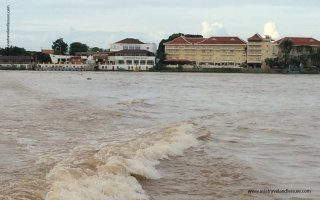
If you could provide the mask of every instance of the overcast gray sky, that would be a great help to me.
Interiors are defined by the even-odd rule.
[[[108,49],[110,44],[126,37],[138,38],[145,42],[159,43],[162,38],[166,38],[173,33],[180,32],[184,33],[201,34],[205,36],[218,35],[238,36],[245,39],[257,32],[261,34],[268,34],[276,39],[283,36],[310,36],[320,40],[320,0],[270,0],[266,1],[260,0],[153,0],[0,0],[0,47],[4,47],[6,42],[6,6],[9,2],[11,6],[11,44],[17,46],[24,47],[29,50],[39,50],[43,48],[50,48],[54,40],[61,37],[69,44],[78,41],[86,43],[90,46],[96,46]]]

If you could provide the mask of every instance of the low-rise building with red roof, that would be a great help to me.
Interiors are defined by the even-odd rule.
[[[41,52],[45,54],[52,55],[54,54],[54,50],[50,49],[42,49]]]
[[[300,55],[304,53],[308,54],[313,52],[320,48],[320,41],[314,38],[310,37],[284,37],[274,42],[275,49],[274,50],[275,55],[278,55],[282,53],[280,47],[280,45],[282,42],[287,40],[292,42],[292,49],[291,54],[296,56]]]

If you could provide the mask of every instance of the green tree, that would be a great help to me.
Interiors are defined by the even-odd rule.
[[[57,40],[53,42],[52,46],[52,50],[53,49],[55,54],[60,55],[66,55],[66,54],[68,51],[68,44],[63,41],[63,38],[61,38],[57,39]]]
[[[293,42],[291,40],[287,39],[284,40],[280,42],[282,43],[279,44],[279,48],[280,48],[282,55],[283,53],[284,61],[286,66],[284,67],[287,67],[288,63],[289,55],[290,55],[293,48]]]
[[[26,50],[23,48],[14,46],[10,46],[9,49],[7,47],[3,49],[0,49],[0,55],[1,55],[5,56],[4,55],[16,56],[20,56],[31,55],[29,54],[28,54]]]
[[[70,44],[70,48],[69,53],[71,55],[75,55],[76,52],[87,52],[89,48],[87,45],[80,42],[74,42]]]
[[[265,63],[271,68],[282,68],[283,66],[283,62],[280,58],[276,57],[278,58],[267,58],[265,59]]]
[[[89,49],[89,51],[94,52],[104,52],[105,50],[101,48],[97,47],[93,47]]]
[[[34,52],[33,51],[32,56],[33,54],[36,60],[36,62],[43,63],[51,63],[51,59],[50,55],[40,52]]]
[[[320,48],[319,48],[315,51],[314,52],[311,56],[311,62],[313,66],[317,66],[320,70]]]

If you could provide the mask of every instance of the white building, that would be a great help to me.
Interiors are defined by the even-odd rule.
[[[155,54],[156,52],[157,47],[156,44],[152,43],[144,43],[137,39],[130,38],[126,38],[126,39],[119,41],[111,45],[110,51],[113,52],[124,50],[146,50],[151,52]]]
[[[51,60],[52,64],[67,64],[72,63],[71,59],[75,57],[76,56],[68,55],[50,55]],[[92,56],[80,56],[81,60],[81,63],[91,64],[94,62],[94,57]],[[80,63],[76,63],[79,64],[80,64]]]
[[[68,55],[56,55],[50,54],[51,61],[53,64],[62,63],[67,63],[68,61],[72,56]]]
[[[69,64],[66,63],[62,64],[37,64],[35,68],[35,70],[40,71],[93,71],[94,69],[94,65],[84,64]]]
[[[122,50],[120,51],[110,52],[108,59],[108,63],[104,65],[99,65],[99,69],[102,70],[117,70],[142,71],[146,71],[153,67],[155,64],[155,54],[149,51],[145,50]]]

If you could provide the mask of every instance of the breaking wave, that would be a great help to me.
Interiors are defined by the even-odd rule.
[[[149,198],[139,182],[139,178],[152,179],[158,179],[162,177],[156,167],[162,159],[167,159],[171,156],[183,155],[185,149],[198,145],[198,140],[194,133],[194,125],[186,123],[163,129],[158,132],[146,134],[142,137],[128,142],[125,144],[108,144],[86,153],[86,155],[76,156],[72,156],[73,158],[58,164],[47,174],[47,181],[49,184],[46,200],[86,200],[90,199],[117,200],[148,200]]]

